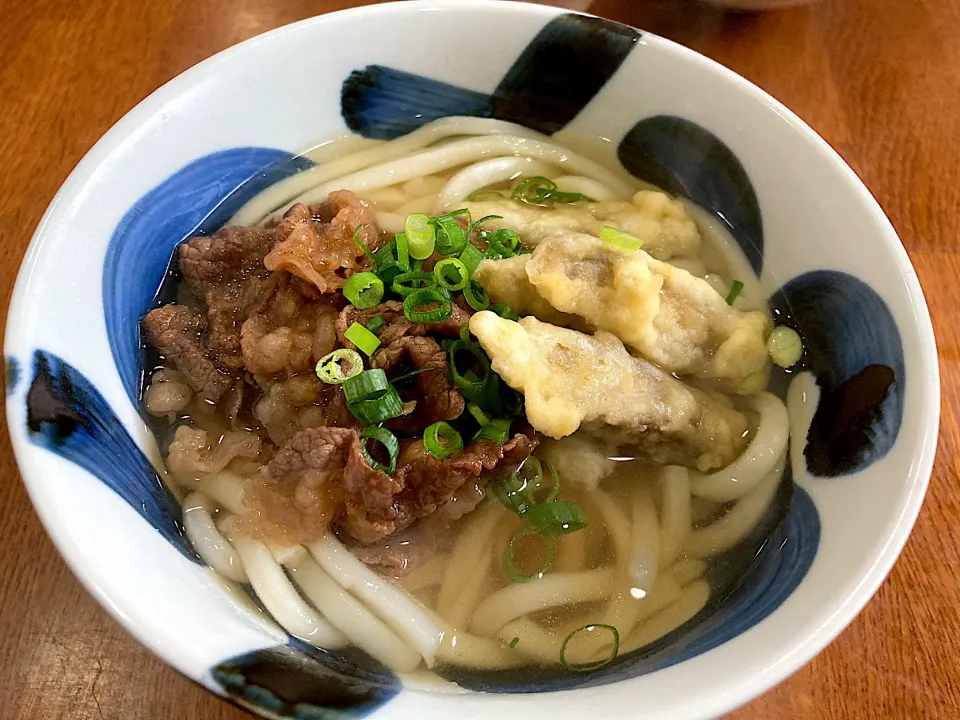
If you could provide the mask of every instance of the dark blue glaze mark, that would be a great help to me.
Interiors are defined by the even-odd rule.
[[[4,364],[4,374],[5,394],[8,396],[13,393],[19,380],[19,366],[15,358],[9,357],[5,357]]]
[[[764,245],[761,214],[756,194],[748,175],[737,157],[720,139],[696,123],[675,116],[655,116],[640,121],[625,135],[618,148],[618,159],[630,173],[673,194],[682,196],[713,213],[725,222],[757,274],[762,270]]]
[[[373,678],[360,676],[355,673],[344,674],[331,664],[330,654],[294,639],[289,645],[254,651],[226,661],[212,669],[211,675],[231,700],[246,710],[265,710],[282,718],[301,720],[324,720],[360,718],[369,714],[393,698],[400,690],[400,680],[387,670]]]
[[[104,398],[82,374],[56,355],[39,350],[34,353],[34,376],[26,396],[28,438],[31,442],[83,468],[113,490],[187,558],[199,563],[195,552],[184,534],[181,522],[182,514],[179,504],[162,482],[151,464],[126,431]]]
[[[380,65],[370,65],[361,70],[354,70],[343,83],[341,94],[341,112],[346,125],[354,132],[373,139],[390,140],[411,132],[425,124],[443,117],[458,115],[490,117],[492,100],[490,96],[426,77]]]
[[[592,17],[565,13],[548,22],[520,55],[491,95],[466,89],[419,75],[379,65],[372,65],[352,73],[344,82],[341,93],[341,112],[346,125],[355,132],[370,138],[395,139],[439,118],[456,115],[498,118],[518,123],[547,134],[560,130],[574,119],[612,77],[641,36],[639,32],[625,25]]]
[[[773,503],[760,523],[738,547],[712,560],[707,576],[711,586],[711,597],[704,609],[688,622],[652,645],[621,657],[607,668],[591,673],[573,674],[558,668],[522,668],[505,671],[473,671],[447,667],[440,668],[441,675],[472,690],[501,693],[533,693],[603,685],[647,674],[693,658],[738,636],[770,615],[790,596],[806,575],[818,551],[821,527],[818,513],[812,500],[804,490],[794,484],[788,470]],[[729,578],[737,578],[732,587]]]
[[[838,271],[821,270],[804,274],[791,280],[771,299],[773,313],[804,336],[804,366],[816,375],[822,395],[808,435],[805,456],[809,471],[815,476],[834,477],[862,470],[886,455],[896,441],[902,420],[905,385],[904,355],[900,336],[895,320],[883,299],[865,283],[854,276]]]
[[[190,236],[214,232],[246,202],[263,189],[314,164],[308,159],[295,157],[284,151],[265,148],[234,148],[205,156],[185,166],[138,200],[123,217],[112,235],[104,262],[102,298],[107,331],[113,357],[125,389],[132,402],[137,405],[140,387],[141,363],[139,335],[139,320],[151,307],[176,245]]]
[[[518,57],[493,94],[493,117],[521,124],[546,134],[557,132],[571,122],[591,101],[616,72],[641,37],[640,32],[625,25],[595,17],[565,13],[549,21]]]

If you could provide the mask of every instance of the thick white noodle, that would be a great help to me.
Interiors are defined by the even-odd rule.
[[[707,475],[691,473],[690,490],[693,495],[717,502],[728,502],[743,497],[763,480],[784,454],[789,436],[789,421],[786,408],[780,399],[768,392],[763,392],[753,398],[753,405],[760,415],[758,430],[747,447],[736,460],[717,472]]]
[[[598,202],[604,202],[629,199],[629,195],[620,195],[602,183],[591,178],[579,175],[565,175],[553,179],[561,191],[581,193]]]
[[[709,597],[709,584],[704,580],[698,580],[685,589],[680,599],[659,612],[637,628],[635,632],[625,639],[621,638],[619,654],[627,653],[645,646],[663,637],[693,618],[705,605]]]
[[[632,511],[633,525],[633,536],[629,559],[629,573],[634,592],[645,595],[651,591],[655,585],[660,565],[660,554],[661,534],[655,504],[649,487],[644,483],[639,486],[634,494]]]
[[[610,597],[615,570],[611,569],[602,569],[575,573],[555,573],[527,583],[510,585],[488,596],[479,606],[471,619],[470,628],[479,635],[492,636],[504,625],[512,620],[530,613],[565,605],[602,600]]]
[[[252,539],[239,537],[232,540],[247,573],[251,584],[259,599],[277,622],[291,634],[318,647],[329,649],[339,648],[349,644],[348,638],[320,615],[317,611],[304,601],[266,546]]]
[[[244,511],[244,492],[243,488],[244,478],[232,472],[226,470],[201,478],[199,482],[199,489],[219,505],[225,508],[232,514],[241,515]]]
[[[663,468],[660,474],[661,501],[660,518],[660,567],[669,566],[675,562],[691,529],[691,499],[689,471],[683,466],[668,466]]]
[[[393,212],[383,212],[377,211],[375,214],[376,222],[379,228],[386,232],[396,234],[404,232],[405,224],[405,217]]]
[[[488,544],[484,549],[479,562],[472,570],[471,574],[450,608],[444,616],[445,620],[455,628],[466,627],[468,618],[478,605],[490,578],[490,565],[493,555],[493,544]]]
[[[295,583],[323,615],[349,638],[351,642],[396,672],[412,672],[421,662],[421,657],[383,622],[329,577],[309,554],[304,553],[287,566]]]
[[[631,188],[613,172],[596,162],[555,144],[515,135],[493,135],[459,140],[413,155],[400,158],[322,183],[300,196],[294,201],[308,204],[324,200],[332,190],[347,189],[359,193],[400,183],[422,176],[434,174],[488,157],[516,156],[540,159],[601,181],[610,186],[614,191],[629,194]],[[274,213],[281,214],[286,207]]]
[[[498,523],[503,516],[503,506],[499,503],[488,502],[473,513],[468,526],[461,533],[452,552],[441,588],[436,608],[439,615],[446,618],[452,610],[464,586],[476,572],[486,547],[490,546],[490,539]]]
[[[449,555],[439,555],[431,558],[428,562],[414,569],[400,579],[401,586],[408,592],[412,593],[427,587],[437,586],[442,582],[446,565],[449,561]]]
[[[309,544],[308,549],[323,569],[344,589],[351,592],[397,632],[408,643],[422,655],[428,667],[433,666],[437,649],[442,639],[442,631],[427,615],[422,606],[401,589],[376,574],[353,555],[334,537],[329,533],[322,538]]]
[[[193,492],[184,499],[183,506],[183,522],[185,533],[202,560],[217,572],[226,578],[238,582],[247,582],[247,577],[240,559],[230,542],[219,531],[211,518],[215,508],[211,499],[201,492]]]
[[[699,579],[705,572],[707,568],[707,563],[700,559],[691,557],[680,560],[669,568],[669,572],[681,587],[685,587],[695,580]]]
[[[806,463],[804,455],[809,429],[819,403],[820,389],[816,382],[816,378],[811,372],[802,372],[790,384],[787,395],[787,408],[790,426],[790,452],[792,473],[795,479],[801,478],[806,472]]]
[[[415,198],[394,210],[396,214],[404,218],[411,214],[432,214],[437,201],[437,194],[431,194]]]
[[[227,225],[253,225],[262,221],[266,215],[281,214],[292,205],[291,201],[321,183],[414,152],[445,138],[467,135],[505,134],[539,138],[545,137],[536,132],[512,123],[482,118],[462,117],[449,117],[434,121],[405,136],[389,142],[374,142],[351,135],[330,143],[330,150],[339,151],[340,157],[328,160],[321,158],[314,150],[305,154],[321,165],[297,174],[268,188],[249,201],[228,221]],[[323,151],[327,145],[317,149]],[[273,212],[280,207],[279,213]]]
[[[738,501],[735,505],[708,527],[692,531],[683,550],[692,557],[706,558],[732,548],[747,536],[760,520],[774,498],[781,480],[786,457],[785,452],[776,465],[753,491]]]
[[[477,669],[496,669],[518,667],[527,664],[527,660],[523,655],[514,652],[495,639],[481,637],[454,629],[435,613],[428,611],[428,615],[436,622],[443,632],[443,639],[437,653],[438,660],[459,666]]]
[[[486,160],[470,165],[457,172],[447,183],[440,193],[434,212],[438,214],[451,205],[465,200],[471,193],[484,188],[511,180],[519,176],[551,175],[552,166],[529,158],[519,157],[504,157]]]

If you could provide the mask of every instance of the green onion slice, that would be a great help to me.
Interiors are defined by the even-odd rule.
[[[348,278],[343,288],[343,293],[347,300],[358,309],[368,309],[377,305],[382,301],[384,293],[384,285],[382,280],[372,272],[362,272],[355,274]]]
[[[436,229],[436,250],[444,255],[459,255],[465,248],[467,244],[467,235],[454,216],[468,212],[464,210],[432,218]]]
[[[588,624],[572,632],[562,641],[560,652],[560,663],[566,669],[573,672],[586,672],[599,669],[608,665],[615,660],[619,652],[620,636],[616,627],[605,624]],[[575,636],[584,631],[592,632],[604,629],[612,634],[612,646],[610,656],[595,662],[582,664],[569,663],[565,657],[568,644]]]
[[[464,289],[469,280],[469,272],[466,266],[460,259],[454,258],[445,258],[437,263],[434,269],[434,274],[439,285],[444,288],[451,291],[458,291]]]
[[[492,199],[494,198],[499,199],[503,199],[504,197],[502,193],[498,191],[489,189],[480,189],[471,193],[467,196],[466,201],[471,202],[476,202],[485,197]]]
[[[405,233],[400,233],[395,236],[394,240],[396,244],[397,259],[400,266],[409,266],[410,259],[409,254],[409,244],[407,236]]]
[[[390,474],[395,470],[399,449],[399,444],[395,435],[384,427],[367,427],[360,432],[360,447],[363,457],[372,468]],[[389,459],[387,465],[383,465],[373,458],[367,447],[367,440],[374,440],[378,442],[386,449]]]
[[[409,215],[405,222],[405,233],[409,248],[409,255],[416,260],[423,260],[429,258],[434,252],[436,241],[436,231],[430,216],[418,213]]]
[[[577,504],[572,502],[554,502],[535,504],[525,512],[524,516],[536,530],[546,535],[560,535],[573,533],[586,527],[587,523],[585,516]]]
[[[363,371],[363,361],[361,357],[356,351],[344,348],[332,351],[319,360],[315,367],[315,371],[319,379],[328,384],[341,384],[346,380],[357,375]]]
[[[373,270],[381,279],[386,284],[391,283],[396,276],[410,270],[409,257],[401,264],[399,244],[395,238],[386,245],[375,253],[375,257]]]
[[[467,402],[467,408],[472,417],[476,420],[478,424],[482,427],[490,423],[490,420],[480,407],[474,402]]]
[[[347,406],[349,411],[364,425],[376,425],[386,420],[403,414],[403,402],[394,388],[390,386],[383,395],[375,398],[353,402],[348,402]]]
[[[478,344],[461,340],[457,340],[448,346],[448,362],[454,383],[466,399],[478,402],[482,400],[489,378],[493,375],[490,369],[489,360]],[[457,353],[469,353],[478,366],[483,370],[483,378],[477,375],[468,369],[461,373],[458,363]]]
[[[372,262],[375,262],[375,256],[374,254],[360,237],[359,234],[362,229],[367,226],[359,225],[355,229],[353,235],[353,241],[367,256]]]
[[[463,448],[463,442],[459,433],[445,421],[438,421],[427,427],[424,432],[423,442],[427,450],[435,457],[442,459],[447,457]],[[440,439],[446,440],[445,444]]]
[[[477,436],[478,438],[491,440],[501,445],[509,439],[511,420],[506,418],[498,418],[488,422],[482,426]]]
[[[419,290],[426,288],[431,288],[436,287],[436,277],[431,273],[420,271],[411,271],[399,274],[394,279],[391,285],[391,289],[399,295],[406,297]]]
[[[543,502],[552,502],[556,500],[558,496],[560,487],[560,479],[558,471],[550,461],[545,458],[541,460],[541,466],[546,468],[550,475],[550,490]],[[534,491],[535,492],[541,488],[537,486]]]
[[[520,638],[515,636],[510,642],[508,648],[513,649],[520,642]]]
[[[404,312],[407,319],[416,323],[429,323],[440,322],[453,316],[453,308],[451,300],[436,287],[428,287],[416,291],[406,296],[403,302]],[[437,307],[430,309],[417,309],[433,303],[441,303]]]
[[[468,243],[460,254],[459,259],[464,265],[471,276],[474,273],[483,259],[483,254],[473,245]]]
[[[519,317],[517,313],[505,303],[501,302],[493,304],[489,309],[504,319],[515,321],[519,321]]]
[[[364,371],[344,381],[343,388],[347,403],[376,399],[386,394],[392,388],[384,370],[378,368]]]
[[[471,279],[463,289],[463,295],[469,305],[473,310],[478,311],[487,310],[490,306],[490,300],[488,295],[484,288],[476,281]]]
[[[367,330],[375,334],[380,330],[387,325],[385,320],[382,315],[375,315],[365,326]]]
[[[522,517],[528,511],[532,504],[527,489],[526,483],[517,473],[514,472],[489,484],[488,488],[492,495],[509,510]]]
[[[729,292],[725,300],[728,305],[732,306],[733,304],[744,288],[744,284],[738,280],[734,280],[732,284]]]
[[[481,225],[481,224],[490,220],[499,219],[503,219],[503,216],[491,214],[483,217],[473,223],[470,227],[470,233]]]
[[[529,525],[524,525],[512,537],[504,551],[502,558],[502,568],[506,577],[513,582],[527,582],[541,576],[552,564],[556,556],[556,541],[555,536],[542,534]],[[523,537],[531,533],[536,534],[543,541],[545,548],[545,561],[543,565],[532,573],[524,574],[518,569],[515,555],[517,542]]]
[[[600,238],[609,244],[619,248],[630,252],[634,252],[640,249],[643,245],[643,241],[630,234],[609,226],[603,226],[599,234]]]
[[[355,345],[360,350],[368,356],[372,356],[381,343],[380,339],[375,334],[359,323],[355,322],[344,332],[344,337]]]
[[[803,344],[800,336],[794,329],[784,326],[778,326],[772,331],[767,343],[767,350],[773,362],[783,368],[789,368],[796,364],[801,358],[803,353]]]
[[[554,182],[545,177],[536,176],[522,180],[514,189],[512,195],[513,199],[523,203],[542,206],[547,206],[559,203],[569,203],[591,199],[582,193],[560,191]]]

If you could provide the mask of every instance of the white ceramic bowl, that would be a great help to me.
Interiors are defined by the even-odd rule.
[[[917,515],[930,474],[938,428],[938,375],[932,328],[917,279],[894,230],[866,188],[830,147],[783,106],[735,74],[681,46],[619,25],[542,6],[459,0],[389,4],[328,15],[276,30],[221,53],[174,79],[131,111],[83,159],[52,202],[29,248],[13,295],[5,347],[9,427],[27,488],[51,537],[87,588],[139,640],[180,671],[211,689],[267,716],[316,717],[324,706],[383,719],[418,718],[708,718],[724,713],[784,679],[830,642],[862,608],[891,568]],[[292,155],[350,127],[386,137],[441,114],[487,114],[528,124],[538,129],[602,136],[630,170],[723,214],[757,268],[781,286],[772,303],[790,302],[824,393],[809,454],[814,472],[795,472],[792,504],[766,552],[734,596],[640,656],[629,656],[600,673],[540,683],[531,694],[510,693],[507,680],[483,692],[424,692],[368,666],[353,671],[344,658],[310,652],[239,602],[192,555],[177,526],[179,508],[160,487],[147,461],[157,450],[138,412],[137,321],[150,304],[174,245],[196,230],[216,228],[255,189],[300,167]],[[859,414],[844,415],[852,397],[862,400]],[[335,675],[329,666],[355,674],[352,684]]]

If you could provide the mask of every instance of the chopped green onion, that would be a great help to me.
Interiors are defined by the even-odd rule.
[[[514,189],[512,195],[513,199],[523,203],[542,206],[547,206],[558,203],[569,203],[591,199],[582,193],[577,193],[560,191],[554,182],[545,177],[536,176],[522,180]]]
[[[363,361],[361,357],[356,351],[344,348],[340,348],[331,352],[319,360],[315,367],[315,371],[319,379],[328,384],[339,384],[350,378],[360,374],[363,370]]]
[[[521,250],[519,237],[514,230],[506,229],[501,229],[492,234],[485,235],[488,245],[484,257],[490,259],[501,259],[515,256]]]
[[[465,248],[467,244],[467,236],[454,215],[462,214],[461,210],[451,214],[439,216],[432,219],[436,229],[436,250],[444,255],[459,255]]]
[[[385,284],[391,283],[396,276],[409,270],[409,259],[402,263],[400,261],[400,251],[396,238],[376,252],[375,257],[373,271],[378,275]]]
[[[560,479],[559,474],[554,465],[548,460],[544,458],[541,461],[542,466],[546,467],[550,474],[551,482],[551,488],[547,496],[543,502],[552,502],[556,500],[558,496],[560,487]],[[533,493],[539,490],[541,486],[539,486],[533,489]]]
[[[476,270],[478,266],[483,259],[483,254],[473,245],[468,243],[460,254],[459,258],[466,268],[469,274],[472,275]]]
[[[372,356],[381,343],[380,339],[373,333],[364,326],[354,322],[347,330],[344,334],[344,337],[355,345],[360,350],[368,356]]]
[[[524,515],[532,505],[525,482],[514,472],[488,485],[489,492],[510,511],[520,516]]]
[[[344,381],[343,388],[347,403],[376,399],[387,393],[392,388],[384,370],[378,368],[365,371]]]
[[[359,225],[355,229],[353,235],[353,241],[368,257],[373,262],[375,262],[375,256],[374,254],[359,236],[360,231],[367,226]]]
[[[490,421],[482,426],[477,436],[478,438],[491,440],[501,445],[509,439],[511,420],[506,418],[499,418]]]
[[[801,337],[794,329],[784,326],[778,326],[772,332],[767,343],[767,350],[773,362],[783,368],[793,367],[801,358],[803,353],[803,347]]]
[[[609,244],[627,251],[634,252],[640,249],[643,245],[643,241],[634,236],[610,226],[603,226],[599,234],[600,238]]]
[[[376,315],[365,325],[366,329],[371,332],[377,334],[379,330],[388,325],[382,315]]]
[[[512,537],[504,551],[502,559],[502,568],[506,577],[513,582],[527,582],[542,575],[552,564],[556,556],[556,541],[554,536],[541,534],[530,525],[523,525]],[[522,537],[532,533],[536,534],[543,541],[545,548],[545,562],[541,567],[529,574],[525,574],[517,569],[515,554],[516,544]]]
[[[490,423],[490,420],[479,406],[474,402],[467,402],[467,409],[481,427]]]
[[[440,322],[453,316],[453,308],[451,300],[443,295],[436,287],[427,287],[416,291],[406,296],[403,302],[404,312],[407,319],[416,323],[429,323]],[[441,303],[438,307],[427,310],[419,310],[418,308],[435,302]]]
[[[542,487],[542,464],[538,458],[532,455],[524,460],[515,472],[519,483],[524,487],[528,498],[531,504],[538,502],[533,493],[534,490]]]
[[[478,311],[487,310],[490,306],[490,300],[488,295],[484,288],[472,278],[463,289],[463,295],[469,305],[473,310]]]
[[[453,380],[456,387],[466,399],[478,402],[482,401],[485,389],[492,374],[487,357],[478,344],[459,340],[452,343],[448,349],[448,362]],[[484,374],[482,378],[474,374],[472,378],[467,374],[471,372],[469,368],[462,374],[457,364],[457,355],[460,351],[469,353],[483,370]]]
[[[464,289],[469,280],[469,271],[463,262],[456,258],[448,257],[438,262],[434,268],[434,272],[438,285],[450,291],[458,291]],[[456,275],[454,279],[450,279],[452,275]]]
[[[586,672],[596,670],[606,666],[613,662],[618,656],[620,640],[619,632],[616,627],[606,624],[589,624],[575,630],[568,635],[562,642],[560,652],[560,663],[566,669],[573,672]],[[568,644],[575,636],[584,631],[591,632],[601,629],[609,631],[612,635],[612,646],[610,656],[598,661],[582,664],[576,664],[568,662],[565,657]]]
[[[424,432],[423,442],[427,450],[435,457],[442,459],[463,448],[463,442],[460,434],[445,421],[438,421],[427,427]],[[441,438],[447,443],[441,442]]]
[[[744,288],[744,284],[738,280],[734,280],[732,284],[729,292],[726,298],[726,303],[731,307]]]
[[[515,648],[518,643],[519,643],[520,639],[519,637],[514,637],[509,644],[509,648],[511,649]]]
[[[543,534],[552,535],[570,534],[586,527],[587,523],[585,516],[577,504],[572,502],[554,502],[536,504],[529,508],[524,515],[529,521],[533,527]]]
[[[410,259],[409,254],[409,244],[408,239],[405,233],[400,233],[395,236],[394,240],[396,243],[398,265],[402,266],[409,266]]]
[[[436,287],[436,277],[431,273],[420,271],[411,271],[399,274],[394,279],[391,285],[391,289],[396,293],[404,297],[408,296],[421,289]]]
[[[343,288],[343,293],[347,300],[355,307],[359,309],[368,309],[377,305],[381,302],[384,294],[384,284],[378,276],[371,272],[363,272],[352,275],[347,280]]]
[[[471,202],[477,202],[483,197],[488,197],[500,199],[504,197],[502,193],[498,191],[487,189],[480,189],[471,193],[467,196],[466,201]]]
[[[362,423],[366,425],[376,425],[386,420],[403,414],[403,403],[395,389],[391,386],[380,397],[348,403],[348,410]]]
[[[399,444],[395,435],[384,427],[367,427],[360,432],[360,447],[363,457],[372,468],[390,474],[395,470],[399,449]],[[383,445],[389,456],[388,464],[384,465],[375,460],[367,448],[366,440],[371,439]]]
[[[518,321],[519,317],[516,312],[509,307],[506,303],[500,302],[493,304],[490,308],[490,310],[506,320]]]
[[[503,219],[503,216],[491,214],[483,217],[473,223],[470,227],[470,233],[483,223],[490,220],[499,219]]]
[[[409,255],[416,260],[423,260],[428,258],[433,254],[436,241],[436,231],[430,217],[424,214],[417,213],[409,215],[406,220],[404,229],[409,247]]]

